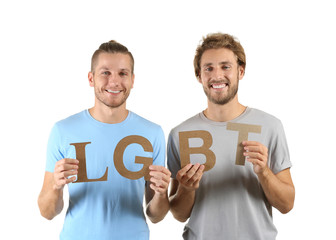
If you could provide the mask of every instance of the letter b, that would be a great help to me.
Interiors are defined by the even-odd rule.
[[[185,166],[190,163],[190,154],[201,154],[205,155],[206,159],[204,172],[205,171],[207,171],[214,167],[216,161],[216,157],[214,153],[210,150],[211,145],[212,147],[213,140],[211,134],[207,131],[202,130],[199,130],[195,131],[189,131],[179,132],[180,157],[181,163],[181,169]],[[189,139],[192,138],[201,138],[203,141],[203,145],[199,147],[189,147]]]

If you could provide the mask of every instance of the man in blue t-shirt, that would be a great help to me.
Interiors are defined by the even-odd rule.
[[[170,179],[170,172],[165,167],[165,143],[163,131],[160,126],[149,121],[126,109],[126,102],[134,83],[134,60],[132,55],[126,47],[113,40],[101,45],[92,56],[91,67],[88,77],[90,86],[94,88],[95,96],[95,106],[55,123],[48,141],[46,170],[42,189],[38,201],[39,208],[42,216],[51,220],[63,210],[63,187],[68,184],[69,194],[69,203],[60,239],[119,239],[149,239],[149,231],[143,209],[143,196],[145,195],[147,216],[154,223],[161,221],[169,210],[167,191]]]

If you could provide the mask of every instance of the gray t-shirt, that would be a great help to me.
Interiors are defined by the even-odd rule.
[[[264,240],[276,239],[277,231],[272,220],[272,207],[267,200],[256,175],[253,170],[253,165],[246,161],[244,165],[236,165],[236,154],[239,132],[226,129],[228,122],[214,122],[206,118],[203,113],[199,113],[173,129],[169,135],[168,144],[168,166],[174,179],[181,168],[180,156],[179,133],[183,132],[203,130],[210,133],[213,141],[210,150],[216,155],[216,161],[214,167],[204,173],[196,193],[195,203],[189,220],[184,229],[183,238],[189,240],[215,240],[219,239],[232,240],[252,239]],[[260,142],[268,148],[268,165],[274,174],[291,167],[285,134],[280,120],[262,111],[248,107],[243,114],[229,122],[261,126],[261,133],[248,133],[248,140]],[[206,159],[205,154],[190,154],[190,163],[204,163]],[[189,138],[189,148],[202,146],[203,139],[196,138]]]

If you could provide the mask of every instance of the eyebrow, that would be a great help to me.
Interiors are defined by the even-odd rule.
[[[131,72],[131,70],[127,68],[122,68],[118,70],[122,71]],[[102,66],[102,67],[97,70],[110,70],[108,67],[104,66]]]
[[[233,63],[229,61],[225,61],[218,63],[221,65],[231,64],[232,66]],[[213,65],[213,63],[209,62],[211,63],[206,63],[201,66],[203,67],[207,67]]]
[[[131,70],[127,68],[123,68],[119,70],[123,71],[130,72],[131,72]]]

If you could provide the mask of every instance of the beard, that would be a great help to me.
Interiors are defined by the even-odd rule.
[[[214,82],[209,82],[208,86],[207,87],[203,87],[203,89],[209,101],[215,104],[220,105],[224,105],[230,102],[236,95],[238,91],[239,78],[238,80],[237,78],[237,84],[231,85],[233,84],[228,84],[227,88],[228,86],[227,94],[223,95],[224,94],[217,94],[215,93],[211,94],[210,88],[211,90],[211,86]],[[215,83],[220,83],[220,81],[215,81],[217,82]]]

